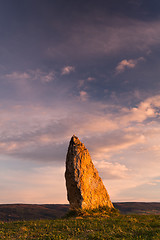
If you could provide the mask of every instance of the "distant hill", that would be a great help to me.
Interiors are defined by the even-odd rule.
[[[0,221],[10,221],[15,220],[13,221],[20,220],[26,220],[45,219],[53,219],[60,218],[66,214],[69,208],[69,205],[65,204],[45,204],[41,205],[35,204],[0,204]]]
[[[148,202],[150,203],[142,202],[121,202],[117,203],[114,203],[114,207],[118,209],[119,209],[122,214],[135,214],[133,213],[138,214],[159,214],[160,216],[160,203],[158,202]]]
[[[65,215],[68,211],[69,209],[69,205],[67,204],[40,204],[42,205],[36,204],[0,204],[0,221],[12,221],[25,220],[46,219],[53,219],[60,218]],[[123,202],[119,203],[113,203],[115,207],[115,208],[119,209],[122,214],[160,214],[160,203],[155,203],[135,202]]]

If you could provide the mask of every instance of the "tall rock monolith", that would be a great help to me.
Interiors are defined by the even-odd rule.
[[[98,172],[94,166],[89,153],[85,147],[75,135],[73,135],[70,141],[66,158],[66,170],[65,174],[68,200],[70,204],[70,209],[91,209],[98,208],[104,206],[108,206],[109,208],[113,208],[109,195],[103,183],[101,178],[99,176]]]

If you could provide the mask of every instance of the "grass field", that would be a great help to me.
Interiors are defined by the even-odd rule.
[[[82,219],[81,217],[64,219],[52,220],[21,221],[5,222],[0,222],[0,239],[10,239],[14,240],[27,239],[29,240],[34,239],[38,240],[43,239],[43,240],[60,239],[95,239],[103,239],[107,240],[114,239],[134,239],[132,240],[141,239],[153,240],[152,239],[160,240],[160,215],[116,215],[118,216],[106,217],[93,217],[95,218],[87,217]]]

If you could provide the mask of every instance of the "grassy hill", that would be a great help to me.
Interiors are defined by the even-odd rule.
[[[119,239],[124,240],[137,240],[141,239],[146,240],[160,240],[160,215],[123,215],[115,216],[117,215],[111,217],[95,218],[83,218],[85,219],[78,218],[50,220],[21,221],[13,222],[0,222],[0,239],[13,240],[18,240],[22,239],[33,240],[31,239],[40,240],[58,240],[62,239],[69,240],[81,240],[89,239],[96,240],[115,240]]]
[[[41,205],[31,204],[4,204],[0,205],[0,239],[13,240],[33,240],[31,239],[40,240],[53,240],[59,239],[74,240],[78,239],[109,240],[114,240],[118,239],[127,240],[137,240],[141,239],[146,240],[160,240],[160,203],[114,203],[114,206],[118,208],[123,214],[121,214],[116,211],[111,214],[101,215],[103,214],[88,215],[73,217],[59,218],[68,212],[69,205],[57,204],[45,204]],[[152,215],[148,213],[154,213]],[[136,212],[137,214],[132,214]]]
[[[0,221],[7,221],[26,220],[30,220],[51,219],[55,219],[60,218],[65,215],[68,211],[69,209],[69,205],[67,204],[44,204],[40,205],[36,204],[0,204]],[[122,214],[160,214],[160,203],[152,203],[136,202],[130,203],[132,202],[124,203],[114,203],[115,208],[119,209]]]

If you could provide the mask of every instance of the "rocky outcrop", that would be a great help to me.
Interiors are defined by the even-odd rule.
[[[71,209],[92,209],[104,206],[108,206],[109,208],[113,208],[110,198],[104,185],[100,177],[99,176],[98,172],[94,166],[89,153],[85,147],[76,136],[73,135],[70,142],[66,159],[66,170],[65,174],[68,200],[70,204]]]

